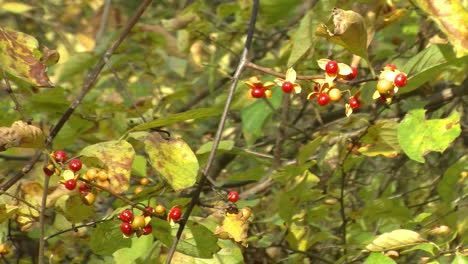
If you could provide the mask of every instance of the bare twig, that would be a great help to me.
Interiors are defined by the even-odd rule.
[[[198,204],[200,193],[207,180],[206,174],[207,176],[209,174],[219,144],[230,107],[238,81],[245,67],[247,61],[247,57],[252,41],[255,26],[259,3],[259,0],[254,0],[250,22],[244,49],[232,81],[228,96],[223,113],[221,117],[216,135],[214,140],[212,149],[208,158],[204,171],[201,176],[198,186],[192,197],[192,199],[186,210],[182,219],[179,224],[179,228],[173,243],[170,249],[165,263],[167,264],[171,263],[172,258],[174,254],[188,219],[195,205]]]
[[[44,262],[44,257],[45,243],[46,241],[44,240],[45,234],[45,216],[47,197],[48,193],[48,189],[50,178],[49,176],[45,175],[44,178],[43,192],[41,204],[40,217],[40,238],[39,243],[38,258],[38,262],[39,264],[43,264]]]
[[[1,191],[0,192],[0,196],[3,195],[5,195],[17,200],[20,202],[24,203],[25,204],[29,207],[33,209],[37,212],[41,212],[40,211],[38,208],[27,201],[21,198],[5,192]]]
[[[105,30],[107,24],[110,11],[112,0],[106,0],[103,9],[103,13],[102,15],[100,25],[97,34],[96,33],[95,43],[98,44],[102,38],[103,34],[104,34]]]
[[[111,217],[112,218],[108,218],[83,224],[82,225],[74,226],[70,228],[62,230],[49,236],[45,237],[44,238],[45,241],[54,237],[71,231],[75,231],[79,229],[80,228],[92,226],[92,227],[96,226],[96,224],[108,221],[115,219]]]

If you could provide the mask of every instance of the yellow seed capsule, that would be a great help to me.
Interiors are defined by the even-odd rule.
[[[88,193],[83,193],[83,196],[82,194],[81,198],[84,204],[88,205],[92,205],[95,201],[95,195],[92,193],[90,192],[86,192]]]
[[[97,176],[100,181],[107,181],[108,177],[107,171],[103,170],[102,170],[98,172]]]
[[[272,91],[270,89],[266,89],[265,92],[265,97],[267,98],[271,98],[272,96]]]
[[[9,248],[6,244],[2,243],[0,243],[0,255],[5,255],[9,253]]]
[[[158,214],[163,214],[165,212],[165,208],[164,206],[159,204],[159,206],[158,204],[155,208],[155,212]]]
[[[145,217],[141,215],[137,216],[134,216],[134,219],[133,219],[131,224],[132,228],[137,229],[145,226]]]
[[[148,185],[149,184],[149,180],[146,178],[141,178],[140,183],[142,185]]]
[[[243,207],[245,208],[240,209],[241,215],[242,213],[242,218],[244,219],[248,219],[250,217],[251,213],[251,209],[247,207]]]
[[[83,177],[87,180],[91,181],[97,176],[98,172],[97,170],[92,168],[93,169],[89,169]]]
[[[394,88],[394,87],[393,83],[387,80],[383,79],[384,80],[380,80],[377,85],[377,89],[380,94],[386,94]]]
[[[137,195],[143,191],[145,189],[141,186],[139,186],[135,188],[134,193],[135,194]]]
[[[329,96],[332,101],[339,101],[341,99],[342,95],[341,91],[339,89],[335,88],[334,88],[330,90],[329,89],[328,94]]]

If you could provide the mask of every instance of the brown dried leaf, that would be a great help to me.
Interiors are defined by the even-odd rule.
[[[3,151],[9,148],[13,147],[36,148],[42,148],[44,145],[44,141],[45,137],[43,131],[37,127],[30,125],[25,122],[21,121],[15,121],[11,127],[0,127],[0,151]]]

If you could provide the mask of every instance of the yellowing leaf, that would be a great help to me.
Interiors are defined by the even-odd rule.
[[[462,5],[461,1],[451,0],[416,0],[415,3],[435,21],[439,27],[447,36],[456,51],[457,57],[461,57],[468,54],[468,11]]]
[[[18,209],[18,206],[15,206],[7,204],[0,204],[0,223],[1,223],[8,219],[16,213]]]
[[[150,159],[151,164],[156,171],[161,174],[172,187],[174,190],[178,190],[188,188],[195,184],[199,168],[199,164],[196,156],[184,140],[180,139],[164,139],[157,133],[152,133],[141,132],[137,133],[132,133],[131,136],[144,143],[145,149]]]
[[[459,136],[461,132],[460,123],[460,113],[455,111],[452,115],[444,119],[425,120],[425,109],[417,109],[408,113],[400,124],[398,130],[398,137],[399,143],[404,152],[412,159],[419,162],[424,163],[424,155],[431,151],[443,152],[455,138]]]
[[[420,234],[411,230],[402,229],[398,229],[390,232],[385,233],[379,236],[366,246],[366,250],[371,251],[382,251],[410,246],[421,243],[426,241],[420,235]]]
[[[215,235],[222,239],[230,239],[235,242],[240,243],[245,247],[248,247],[247,238],[247,233],[249,225],[248,220],[250,213],[250,209],[246,208],[243,208],[236,213],[230,213],[226,212],[223,222],[222,226],[219,226],[216,228]],[[248,209],[248,213],[246,213]]]
[[[1,4],[0,5],[0,10],[2,10],[13,13],[17,13],[18,14],[30,11],[32,9],[34,9],[34,7],[23,3],[17,2],[6,2]]]
[[[0,127],[0,151],[3,151],[9,148],[13,147],[36,148],[40,148],[44,146],[45,137],[42,130],[37,127],[28,124],[22,121],[15,121],[11,127]]]
[[[33,37],[24,33],[15,31],[1,27],[0,28],[0,61],[2,62],[0,65],[0,69],[11,75],[24,81],[33,86],[40,87],[51,87],[53,86],[47,75],[47,66],[40,61],[41,55],[40,51],[38,49],[38,41]]]
[[[334,25],[335,26],[333,34],[323,23],[317,28],[316,33],[317,35],[325,38],[330,41],[342,46],[347,49],[352,53],[367,59],[368,58],[367,49],[367,31],[364,19],[361,15],[351,10],[343,10],[335,7],[332,12]]]
[[[367,134],[362,138],[362,142],[367,144],[357,150],[362,154],[368,156],[373,156],[382,155],[388,157],[395,157],[401,150],[399,145],[397,133],[398,123],[393,120],[380,120],[369,128]]]
[[[117,193],[121,193],[127,190],[129,186],[129,182],[133,160],[135,156],[135,152],[131,144],[124,140],[112,141],[104,142],[92,145],[85,148],[80,152],[80,155],[85,156],[83,163],[87,164],[86,157],[96,158],[107,167],[110,185],[112,190]]]

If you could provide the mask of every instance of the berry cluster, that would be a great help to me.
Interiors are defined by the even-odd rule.
[[[376,91],[374,92],[373,99],[377,99],[389,103],[391,103],[393,96],[398,92],[399,88],[404,87],[407,82],[407,77],[405,73],[399,71],[394,64],[386,64],[383,68],[379,76],[379,80],[377,84]]]
[[[152,233],[152,227],[150,223],[151,219],[151,216],[145,213],[142,215],[135,215],[129,210],[125,210],[120,213],[119,218],[122,222],[120,229],[126,238],[128,237],[135,233],[136,233],[138,237],[142,235],[148,235]],[[153,208],[148,206],[145,209],[151,212],[155,212]]]

